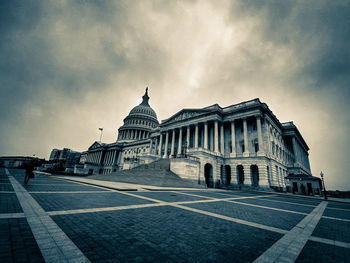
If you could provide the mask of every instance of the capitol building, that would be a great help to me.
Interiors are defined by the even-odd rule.
[[[84,171],[89,174],[112,174],[122,170],[130,169],[164,159],[170,159],[170,170],[183,178],[212,188],[217,185],[282,190],[291,189],[295,192],[300,192],[304,186],[304,191],[319,191],[319,179],[311,175],[308,152],[309,148],[296,126],[291,122],[281,123],[266,104],[257,99],[250,100],[223,108],[216,104],[202,108],[193,108],[183,109],[167,119],[158,121],[156,112],[150,107],[147,87],[141,103],[133,108],[125,119],[123,124],[118,130],[117,140],[109,144],[95,142],[82,154],[80,162]]]

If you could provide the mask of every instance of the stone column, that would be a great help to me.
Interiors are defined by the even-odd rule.
[[[232,147],[232,151],[231,155],[232,157],[236,157],[236,150],[235,135],[235,124],[233,120],[231,123],[231,137],[232,143],[231,141]]]
[[[178,150],[177,155],[181,155],[182,151],[182,129],[180,126],[179,133],[178,148]]]
[[[261,117],[259,116],[256,117],[257,125],[258,141],[259,148],[258,155],[262,155],[264,153],[263,146],[262,130],[261,127]]]
[[[195,131],[194,144],[194,148],[198,148],[198,122],[195,126]]]
[[[224,138],[224,123],[221,123],[220,128],[220,143],[221,141],[220,145],[221,143],[220,149],[221,147],[221,153],[224,154],[225,154]]]
[[[208,149],[208,124],[206,121],[204,124],[204,148],[207,149]]]
[[[217,154],[219,151],[219,143],[218,128],[218,121],[215,121],[214,124],[214,141],[215,139],[214,146],[214,150]]]
[[[187,148],[190,148],[190,126],[187,126],[186,140]]]
[[[112,161],[112,166],[113,166],[115,162],[116,154],[116,152],[118,151],[114,150]]]
[[[162,135],[160,132],[159,144],[158,155],[161,156],[163,155],[161,155],[162,145]]]
[[[102,151],[100,151],[98,155],[98,164],[100,164],[101,163]]]
[[[297,145],[296,145],[297,143],[295,137],[292,137],[292,143],[294,155],[294,163],[297,163],[298,162],[297,153]]]
[[[156,156],[156,152],[158,147],[158,139],[156,136],[155,140],[155,144],[154,153]]]
[[[175,139],[175,129],[173,129],[172,134],[172,139],[171,150],[170,157],[173,157],[174,153]]]
[[[166,131],[165,145],[165,149],[163,158],[168,158],[168,152],[167,154],[168,148],[168,143],[169,135],[169,131]]]
[[[247,126],[247,119],[243,119],[243,124],[244,140],[244,144],[245,152],[244,150],[243,156],[248,157],[249,155],[249,148],[248,141]]]

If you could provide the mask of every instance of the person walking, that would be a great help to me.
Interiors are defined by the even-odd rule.
[[[27,184],[28,183],[30,178],[34,178],[34,164],[31,162],[30,162],[25,165],[25,173],[24,184]]]

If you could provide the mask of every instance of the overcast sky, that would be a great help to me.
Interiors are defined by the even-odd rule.
[[[350,86],[350,1],[344,1],[174,1],[104,1],[86,0],[18,1],[0,1],[0,155],[33,155],[48,158],[51,149],[67,147],[79,151],[86,150],[94,141],[99,139],[99,126],[104,128],[103,143],[116,141],[117,131],[125,117],[134,106],[140,103],[145,87],[149,86],[150,104],[157,113],[159,120],[164,120],[183,108],[203,107],[217,103],[223,107],[255,98],[267,103],[270,108],[281,122],[294,121],[310,148],[310,162],[313,175],[319,176],[321,169],[325,175],[327,188],[350,190],[350,116],[349,112]]]

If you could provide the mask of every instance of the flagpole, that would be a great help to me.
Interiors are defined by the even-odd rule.
[[[99,140],[100,144],[102,139],[103,128],[99,128],[100,132],[101,130],[100,137],[100,142]]]

